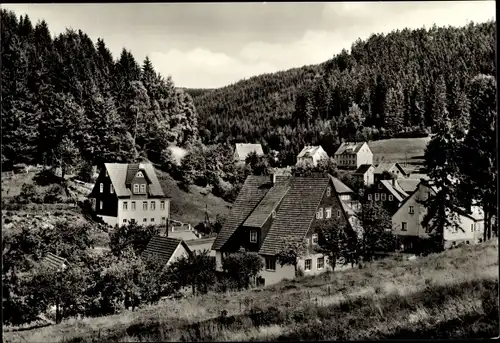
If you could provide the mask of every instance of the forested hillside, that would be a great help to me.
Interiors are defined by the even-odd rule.
[[[453,116],[467,111],[468,101],[466,91],[469,81],[478,74],[495,75],[496,71],[495,60],[496,22],[457,27],[394,31],[386,35],[375,34],[365,41],[358,40],[352,46],[350,54],[344,51],[321,65],[309,66],[271,74],[260,75],[238,83],[197,96],[194,100],[199,117],[199,131],[204,143],[245,141],[262,143],[265,150],[271,149],[286,152],[285,160],[293,161],[295,156],[304,144],[321,144],[331,155],[340,139],[373,139],[409,135],[423,135],[436,129],[436,123],[449,112]]]
[[[34,25],[27,16],[18,18],[15,13],[2,10],[1,22],[2,84],[2,164],[4,168],[17,163],[45,163],[51,165],[66,160],[74,163],[79,157],[90,163],[125,161],[146,157],[153,161],[159,161],[162,150],[170,144],[183,146],[197,139],[197,116],[191,97],[181,90],[176,89],[171,79],[160,77],[147,57],[141,66],[134,58],[131,52],[124,49],[118,59],[114,59],[103,40],[99,39],[94,43],[84,32],[68,30],[53,39],[46,23],[42,21]]]

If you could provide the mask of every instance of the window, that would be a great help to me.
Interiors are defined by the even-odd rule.
[[[139,185],[138,184],[134,184],[134,185],[133,189],[134,187],[134,193],[139,193]]]
[[[123,210],[127,210],[128,206],[128,202],[124,201],[126,202],[123,202]]]
[[[160,201],[160,210],[165,210],[165,201]]]
[[[379,201],[380,194],[379,193],[375,193],[375,201]]]
[[[309,245],[310,241],[309,238],[305,238],[307,239],[304,241],[306,241],[306,245]]]
[[[323,217],[323,208],[320,207],[318,210],[316,217],[318,219],[322,219]]]
[[[114,193],[114,189],[112,184],[110,184],[110,193],[113,194]]]
[[[312,260],[310,259],[306,259],[305,262],[305,271],[310,271],[311,269],[312,264]]]
[[[393,201],[393,195],[389,195],[388,198],[389,201]]]
[[[252,243],[256,243],[257,241],[257,231],[252,230],[251,232],[250,230],[250,242]]]
[[[407,231],[407,223],[406,222],[402,222],[401,232],[402,231]]]
[[[135,201],[132,201],[131,204],[131,209],[133,212],[136,208],[136,204]]]
[[[123,219],[123,223],[127,223],[127,219]]]
[[[274,209],[272,212],[272,218],[274,219],[276,216],[276,212]]]
[[[381,196],[381,200],[384,201],[386,200],[386,193],[382,193]]]
[[[99,188],[100,186],[100,193],[103,193],[103,187],[104,189],[103,185],[104,187],[103,183],[100,183]]]
[[[273,258],[267,258],[266,256],[265,260],[266,264],[266,270],[271,271],[275,271],[276,269],[276,260]]]
[[[372,194],[368,194],[367,197],[368,200],[371,201],[372,201]]]
[[[143,218],[143,222],[147,222],[147,218]]]
[[[317,269],[320,270],[324,268],[324,257],[321,257],[317,259]]]
[[[148,206],[147,205],[147,201],[144,201],[143,204],[143,210],[147,210]]]
[[[155,221],[154,218],[151,218],[151,222],[154,222]]]
[[[341,216],[341,211],[339,210],[337,210],[337,217],[340,218]]]
[[[155,209],[155,201],[151,201],[151,210],[154,211]]]
[[[474,232],[474,224],[471,224],[471,232]]]
[[[136,176],[139,177],[143,177],[143,175],[141,171],[140,171],[138,172],[137,172]]]
[[[382,189],[382,185],[380,182],[378,185],[378,189]]]
[[[99,204],[99,206],[102,211],[103,208],[103,202],[101,201],[99,201],[100,206]]]
[[[166,217],[162,217],[161,221],[162,219],[162,222],[164,222],[166,221]]]
[[[105,177],[109,177],[108,171],[106,169],[105,173]]]
[[[331,189],[329,186],[327,189],[327,195],[328,197],[331,196]]]
[[[410,214],[414,214],[414,206],[409,206],[409,212]]]
[[[140,189],[141,193],[145,193],[146,191],[146,185],[145,184],[141,184],[140,187]]]
[[[318,244],[318,234],[313,234],[312,237],[312,244]]]
[[[326,209],[325,212],[325,217],[328,218],[326,219],[331,218],[332,211],[331,207],[330,207]]]

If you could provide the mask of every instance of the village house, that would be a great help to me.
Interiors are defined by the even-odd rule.
[[[328,159],[329,157],[328,155],[321,146],[305,146],[302,150],[297,157],[297,165],[312,166],[317,166],[319,161]]]
[[[373,154],[371,150],[366,142],[343,142],[337,150],[334,155],[335,160],[339,168],[351,169],[355,169],[359,168],[362,164],[373,164]]]
[[[394,214],[403,202],[409,195],[400,185],[397,179],[393,179],[389,180],[380,180],[371,187],[366,190],[364,195],[366,202],[370,203],[371,202],[377,204],[386,210],[390,215]]]
[[[177,260],[179,258],[183,256],[187,256],[192,253],[188,246],[183,240],[175,238],[164,236],[153,236],[149,242],[146,248],[141,255],[141,258],[146,259],[150,259],[155,261],[166,267]]]
[[[212,247],[215,251],[217,270],[222,270],[222,262],[227,254],[238,251],[242,248],[247,251],[256,252],[263,258],[264,268],[257,280],[257,284],[264,285],[274,284],[286,278],[291,279],[295,277],[294,267],[289,265],[281,266],[277,261],[276,256],[282,246],[283,239],[292,239],[305,240],[310,249],[308,253],[298,261],[298,268],[303,270],[306,276],[323,272],[329,269],[327,257],[314,251],[314,247],[318,245],[319,233],[316,226],[323,220],[334,218],[348,226],[349,218],[354,216],[354,213],[346,213],[348,206],[344,204],[335,190],[333,178],[327,175],[305,177],[293,176],[252,176],[247,178],[225,222]]]
[[[427,181],[422,179],[415,191],[407,197],[392,217],[392,226],[393,234],[397,237],[398,243],[403,245],[405,249],[412,249],[419,240],[429,238],[429,230],[421,225],[427,210],[422,202],[426,200],[431,196],[435,195],[437,191],[436,187],[432,185]],[[484,228],[484,215],[479,207],[473,206],[468,214],[464,210],[452,209],[458,215],[459,229],[454,226],[445,228],[444,235],[444,248],[448,248],[456,245],[460,243],[471,244],[475,244],[479,242],[482,237]]]
[[[148,163],[133,164],[105,163],[99,174],[93,189],[89,196],[93,201],[93,206],[97,216],[110,226],[120,226],[125,225],[133,220],[140,225],[167,225],[169,219],[170,205],[170,199],[164,194],[152,164]]]
[[[234,160],[239,163],[245,163],[246,158],[252,153],[256,153],[258,157],[264,155],[263,150],[261,144],[238,143],[235,146],[234,155]]]
[[[369,164],[363,164],[358,167],[358,169],[353,173],[353,177],[358,179],[358,180],[362,181],[365,186],[371,186],[374,182],[374,171],[375,169],[373,165]]]
[[[387,172],[395,176],[397,179],[406,178],[408,175],[399,163],[381,163],[376,166],[376,167],[374,171],[374,182],[381,180],[384,172]]]

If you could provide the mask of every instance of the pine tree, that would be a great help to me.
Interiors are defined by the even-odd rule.
[[[443,74],[439,76],[435,82],[433,95],[431,104],[431,109],[433,121],[433,125],[439,126],[443,124],[442,122],[448,118],[448,111],[447,98],[446,87]]]
[[[386,94],[385,111],[385,129],[394,134],[399,134],[403,129],[404,119],[403,96],[400,84],[395,88],[390,88]]]

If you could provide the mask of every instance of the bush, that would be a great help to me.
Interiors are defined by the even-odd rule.
[[[16,197],[15,201],[20,204],[24,204],[33,203],[39,204],[42,203],[42,197],[37,191],[34,185],[32,184],[26,184],[26,183],[22,185],[20,194]]]
[[[245,252],[231,253],[223,262],[223,269],[227,272],[229,277],[233,279],[238,285],[239,289],[245,288],[249,288],[250,284],[250,280],[255,277],[259,274],[263,267],[263,262],[261,258],[258,254],[254,253]]]
[[[63,196],[64,192],[64,188],[62,186],[58,184],[53,184],[47,191],[43,198],[43,202],[46,203],[51,204],[58,203],[62,203],[64,202],[64,198]]]

